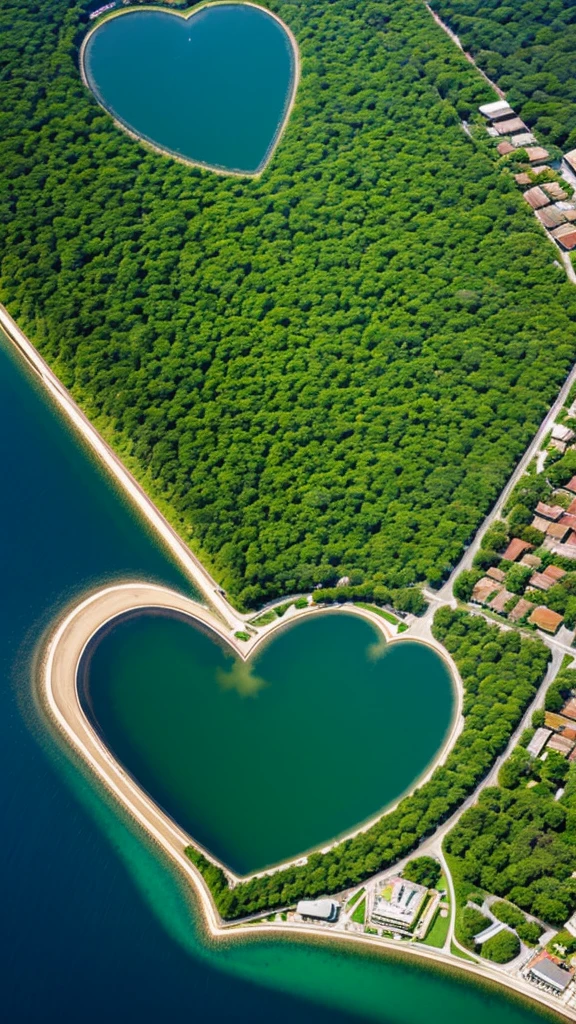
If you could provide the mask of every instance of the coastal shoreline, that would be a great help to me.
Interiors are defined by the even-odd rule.
[[[296,39],[288,25],[274,12],[252,0],[206,0],[186,12],[177,11],[151,4],[145,4],[121,10],[115,10],[96,20],[83,39],[79,50],[79,69],[83,85],[88,89],[102,109],[111,116],[116,126],[130,137],[155,153],[171,158],[184,165],[214,173],[220,176],[253,179],[258,180],[268,167],[283,136],[294,107],[301,74],[301,63],[299,49]],[[289,41],[292,55],[292,79],[290,95],[282,118],[259,166],[253,171],[244,171],[221,167],[186,157],[166,147],[161,146],[136,131],[120,118],[99,96],[96,90],[91,86],[85,66],[85,56],[87,44],[94,33],[106,22],[143,11],[154,11],[188,20],[208,8],[231,5],[251,7],[271,17],[284,31]]]
[[[96,593],[77,605],[60,623],[50,639],[41,668],[41,701],[53,724],[103,786],[179,871],[184,879],[192,884],[207,934],[215,942],[246,941],[250,936],[256,939],[275,936],[320,940],[326,945],[357,946],[366,950],[416,959],[471,975],[475,981],[497,984],[526,999],[534,1001],[563,1018],[576,1021],[576,1012],[569,1007],[551,1005],[545,994],[529,984],[504,974],[484,963],[480,965],[468,962],[445,950],[421,945],[401,946],[398,941],[352,932],[329,932],[321,926],[265,922],[225,924],[219,915],[208,887],[199,871],[183,852],[191,838],[166,815],[118,763],[92,727],[81,706],[77,686],[77,668],[87,644],[100,628],[130,608],[166,608],[176,599],[182,613],[197,619],[224,637],[221,625],[213,614],[188,598],[153,584],[121,584]],[[241,879],[193,840],[193,845],[224,870],[232,884]],[[97,605],[105,597],[117,602],[112,608],[106,604],[104,615]],[[82,615],[89,611],[88,623]]]

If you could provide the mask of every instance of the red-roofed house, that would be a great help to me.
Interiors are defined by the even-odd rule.
[[[562,506],[556,505],[552,506],[540,501],[536,507],[536,515],[540,516],[552,521],[557,521],[564,515],[565,511]]]
[[[556,582],[563,578],[566,574],[565,570],[557,566],[553,565],[549,565],[543,572],[543,576],[544,575],[550,578],[555,582]]]
[[[503,560],[515,561],[523,555],[526,551],[533,550],[534,545],[522,540],[518,538],[513,538],[510,542],[503,555]]]
[[[563,616],[549,609],[545,606],[537,606],[529,617],[528,622],[549,633],[555,634],[563,621]]]
[[[564,485],[564,489],[576,495],[576,476],[574,476]]]

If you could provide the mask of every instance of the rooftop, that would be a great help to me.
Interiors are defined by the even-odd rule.
[[[537,757],[541,752],[552,734],[552,729],[540,727],[536,731],[533,736],[526,749],[532,757]]]
[[[530,586],[541,590],[546,591],[554,585],[554,580],[543,573],[539,572],[533,574],[529,581]]]
[[[562,542],[570,531],[570,527],[563,525],[560,523],[550,523],[546,532],[547,536],[559,541]]]
[[[512,622],[516,622],[525,617],[534,607],[533,603],[524,598],[521,598],[509,614],[509,618]]]
[[[574,476],[564,485],[564,489],[576,494],[576,476]]]
[[[527,551],[533,550],[534,545],[522,540],[518,538],[513,538],[510,542],[503,555],[503,560],[515,561]]]
[[[527,131],[527,125],[517,116],[503,120],[499,120],[494,125],[495,128],[499,135],[523,133]]]
[[[564,213],[556,208],[555,206],[549,206],[545,208],[536,210],[536,215],[545,228],[549,229],[557,227],[561,224],[565,223],[566,219]]]
[[[564,200],[567,198],[567,194],[560,184],[557,182],[549,182],[542,185],[542,187],[554,200]]]
[[[303,916],[312,917],[320,920],[333,921],[338,917],[339,905],[336,901],[327,898],[316,900],[302,900],[297,903],[297,913]]]
[[[559,505],[550,505],[543,502],[539,501],[536,507],[536,513],[538,516],[542,516],[549,520],[558,521],[565,511],[563,507]]]
[[[510,144],[507,140],[503,140],[496,147],[497,151],[500,156],[505,156],[509,154],[514,151],[515,147]]]
[[[531,147],[526,147],[527,157],[531,163],[535,163],[546,160],[549,156],[548,152],[545,148],[538,146]]]
[[[563,616],[549,609],[545,606],[537,606],[529,617],[528,622],[547,632],[554,634],[561,624],[563,620]]]
[[[471,597],[472,601],[483,604],[493,595],[500,591],[502,589],[502,585],[498,583],[493,579],[487,576],[485,576],[476,583],[473,589]]]
[[[557,961],[551,957],[545,951],[541,951],[529,963],[526,969],[528,974],[562,992],[566,989],[572,978],[574,973],[573,969],[569,970],[561,967]]]
[[[499,114],[506,113],[512,109],[506,100],[499,100],[479,106],[479,110],[486,118],[491,119]]]
[[[503,587],[494,598],[490,601],[488,606],[494,611],[498,613],[504,612],[505,606],[515,595]]]
[[[539,186],[533,186],[524,193],[524,198],[530,205],[535,210],[548,205],[550,203],[550,199]]]
[[[414,921],[427,891],[426,887],[406,880],[397,876],[385,881],[375,896],[371,914],[372,919],[383,920],[408,929]]]
[[[496,567],[492,567],[487,570],[486,575],[492,579],[498,582],[504,582],[506,575],[504,571]]]
[[[553,750],[566,756],[571,752],[574,747],[574,742],[562,735],[554,734],[548,743],[547,750]]]

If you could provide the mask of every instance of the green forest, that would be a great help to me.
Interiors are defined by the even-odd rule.
[[[509,101],[542,141],[547,141],[568,150],[576,147],[576,11],[573,0],[475,0],[430,0],[430,5],[458,35],[465,50],[472,54],[481,68],[504,90]]]
[[[411,608],[409,591],[418,581],[441,582],[500,490],[575,357],[576,296],[510,176],[496,165],[489,140],[470,138],[460,126],[492,92],[417,0],[298,0],[271,4],[296,33],[302,56],[302,79],[287,132],[261,181],[218,177],[151,152],[119,130],[82,85],[78,70],[78,49],[88,22],[83,5],[65,0],[4,0],[0,12],[0,41],[3,103],[0,115],[0,298],[117,451],[238,604],[249,609],[274,596],[334,584],[341,573],[351,576],[367,598],[374,595]]]
[[[495,758],[502,752],[542,679],[551,654],[541,640],[521,637],[517,631],[504,632],[480,618],[444,607],[435,614],[433,634],[448,650],[456,662],[465,688],[463,729],[444,764],[436,768],[430,780],[401,801],[396,808],[364,832],[339,844],[327,853],[313,853],[307,859],[307,863],[243,882],[230,889],[223,872],[192,847],[185,851],[203,874],[223,918],[235,918],[292,904],[301,898],[345,890],[403,857],[450,816],[487,773]],[[417,869],[423,868],[416,859]]]
[[[466,907],[467,901],[482,902],[484,892],[504,898],[517,906],[499,902],[491,908],[496,917],[517,929],[519,937],[536,942],[535,924],[527,922],[519,907],[550,925],[561,926],[576,909],[576,878],[572,877],[576,866],[576,766],[555,750],[547,750],[545,759],[533,758],[526,748],[536,729],[544,725],[545,711],[539,707],[532,714],[532,729],[526,730],[518,745],[499,771],[498,786],[485,789],[476,804],[464,813],[443,841],[459,902],[458,927],[461,940],[472,949],[472,935],[477,929],[473,908]],[[573,691],[576,679],[572,660],[568,655],[545,694],[544,708],[548,711],[559,712]]]
[[[445,840],[445,850],[450,856],[450,866],[462,892],[473,894],[477,887],[507,899],[551,926],[561,926],[576,909],[576,879],[571,876],[576,868],[576,769],[559,754],[549,753],[546,761],[531,761],[527,751],[519,747],[500,775],[500,786],[484,790],[475,806],[466,812]],[[559,784],[565,784],[565,794],[556,802],[553,795]]]

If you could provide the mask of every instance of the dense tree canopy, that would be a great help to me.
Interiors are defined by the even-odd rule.
[[[472,53],[480,66],[506,93],[509,100],[540,138],[569,149],[576,146],[576,78],[574,72],[576,60],[576,9],[573,0],[498,0],[430,0],[431,5],[460,37],[463,47]]]
[[[576,767],[560,757],[568,776],[564,795],[557,801],[553,798],[559,781],[549,779],[544,769],[552,754],[544,762],[531,760],[524,750],[523,770],[512,773],[507,772],[499,788],[490,788],[483,791],[477,804],[464,814],[445,839],[445,849],[452,858],[461,887],[467,884],[469,888],[480,886],[489,892],[509,899],[518,906],[552,925],[560,926],[576,908],[576,878],[572,877],[576,864]],[[527,931],[529,941],[536,930],[532,928]],[[538,781],[535,786],[526,786],[529,781]],[[520,925],[521,935],[527,930]],[[518,751],[513,757],[518,761]]]
[[[81,5],[65,0],[4,0],[0,12],[3,105],[0,115],[0,297],[114,446],[237,601],[247,608],[280,593],[334,584],[342,572],[393,596],[427,577],[434,584],[453,565],[530,437],[575,355],[576,298],[509,175],[496,168],[489,148],[465,134],[460,124],[491,91],[416,0],[296,0],[271,4],[295,31],[304,63],[296,106],[274,160],[260,181],[221,178],[150,152],[119,130],[81,84],[77,66],[78,47],[88,21]]]
[[[293,903],[304,896],[313,897],[346,889],[405,856],[455,810],[465,797],[473,791],[496,757],[505,747],[513,730],[543,677],[550,654],[541,641],[523,638],[515,631],[504,632],[480,618],[445,607],[436,613],[433,627],[436,638],[445,645],[456,661],[465,686],[464,728],[444,764],[436,768],[430,780],[400,802],[396,809],[383,817],[368,830],[339,844],[326,854],[312,853],[304,865],[291,867],[273,874],[243,882],[230,889],[223,873],[192,847],[185,852],[203,873],[223,917],[234,918]],[[412,863],[419,871],[423,858],[417,858]]]

